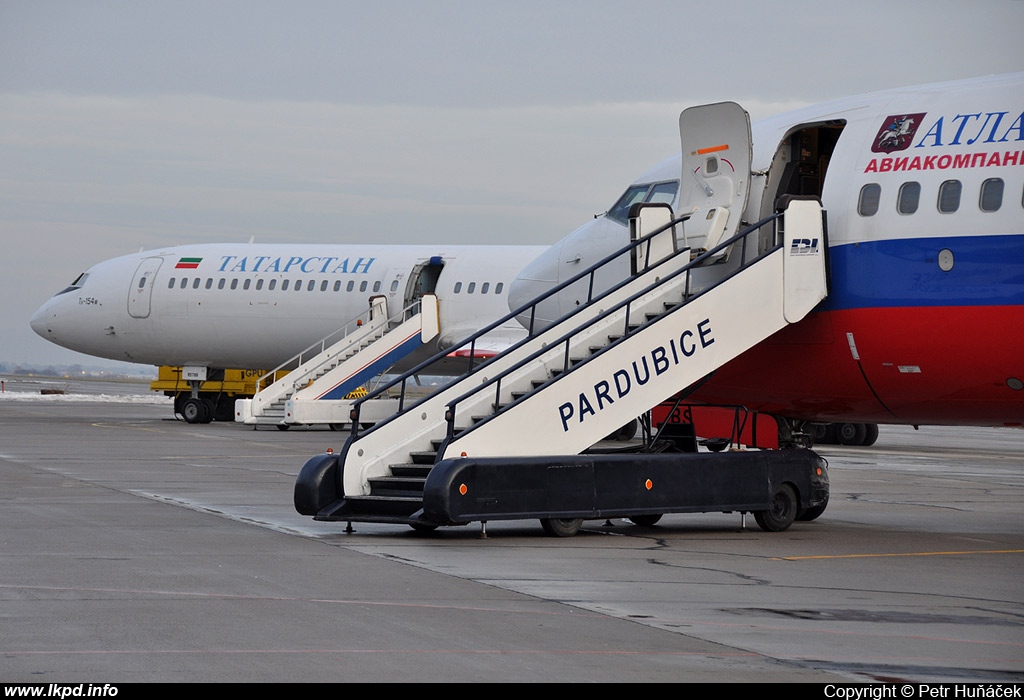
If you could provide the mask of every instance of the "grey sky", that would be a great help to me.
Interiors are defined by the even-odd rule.
[[[676,0],[504,2],[468,1],[119,2],[0,0],[0,293],[0,361],[101,364],[47,343],[33,334],[27,320],[38,305],[94,262],[145,247],[214,240],[280,242],[551,242],[609,205],[631,179],[677,149],[676,117],[688,105],[723,99],[739,100],[757,118],[807,103],[877,89],[1024,69],[1024,3],[1019,0],[929,0],[694,3]]]

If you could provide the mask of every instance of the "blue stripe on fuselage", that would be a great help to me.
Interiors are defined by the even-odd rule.
[[[894,239],[839,245],[830,248],[831,286],[830,295],[820,308],[826,310],[886,307],[1024,305],[1024,235],[999,235],[932,238]],[[952,252],[953,268],[947,272],[939,268],[939,255],[944,249]]]
[[[417,332],[416,334],[364,367],[330,390],[317,398],[317,400],[339,400],[358,388],[377,375],[385,371],[399,361],[419,348],[423,345],[421,333]]]

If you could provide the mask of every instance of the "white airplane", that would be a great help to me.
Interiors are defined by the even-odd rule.
[[[37,333],[56,344],[95,356],[144,364],[207,367],[271,368],[277,365],[367,311],[370,296],[387,295],[392,314],[426,293],[437,294],[442,330],[428,351],[443,348],[508,313],[507,291],[517,272],[544,250],[545,246],[299,245],[249,243],[185,245],[136,253],[97,263],[42,306],[30,321]],[[511,322],[492,339],[498,349],[525,334],[521,327]]]
[[[72,349],[107,358],[163,365],[270,367],[284,360],[365,307],[370,294],[387,294],[401,305],[423,290],[436,291],[443,327],[436,346],[443,349],[626,244],[628,208],[636,202],[668,202],[679,215],[699,210],[702,221],[687,237],[696,249],[769,215],[782,195],[820,196],[828,215],[830,296],[810,315],[722,367],[692,398],[716,403],[737,404],[782,418],[787,429],[814,422],[851,426],[847,444],[870,444],[873,424],[1024,425],[1024,77],[1023,73],[886,91],[833,101],[753,124],[750,162],[738,162],[732,151],[687,152],[662,162],[636,180],[610,209],[548,248],[235,245],[185,246],[127,256],[95,265],[37,311],[31,325],[42,337]],[[552,321],[576,304],[579,291],[571,286],[546,304],[543,316]],[[493,341],[492,351],[512,342],[522,330],[506,325]],[[740,216],[714,217],[716,207],[726,207]]]

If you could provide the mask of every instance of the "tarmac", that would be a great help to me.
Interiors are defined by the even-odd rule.
[[[193,426],[174,418],[169,400],[151,395],[143,384],[4,379],[0,408],[0,677],[3,683],[276,682],[601,682],[1018,683],[1024,679],[1024,429],[883,426],[875,447],[817,447],[830,464],[831,503],[820,519],[771,534],[737,514],[669,515],[651,529],[620,520],[588,522],[576,538],[547,538],[536,521],[491,522],[484,538],[478,525],[441,529],[425,536],[403,526],[317,522],[294,512],[291,487],[302,464],[316,453],[343,447],[345,434],[322,429],[256,430],[232,422]],[[56,387],[65,394],[42,396],[41,389]]]

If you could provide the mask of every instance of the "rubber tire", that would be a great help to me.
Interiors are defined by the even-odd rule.
[[[866,434],[864,439],[861,444],[863,446],[872,446],[877,441],[879,434],[879,429],[877,424],[869,423],[865,424]]]
[[[643,515],[628,516],[628,519],[635,524],[642,527],[653,527],[663,517],[662,514],[647,514]]]
[[[727,440],[722,438],[712,438],[704,441],[704,446],[710,451],[714,453],[720,453],[725,451],[731,444],[731,440]]]
[[[206,414],[203,421],[205,423],[209,423],[216,419],[217,405],[215,401],[207,397],[202,399],[206,407]]]
[[[279,431],[287,431],[291,427],[290,424],[277,424],[276,426]]]
[[[858,446],[863,444],[866,436],[866,425],[857,423],[842,423],[836,425],[836,435],[837,441],[840,445],[849,446]]]
[[[189,398],[182,403],[181,410],[181,414],[187,423],[192,424],[198,424],[209,423],[211,418],[209,408],[207,404],[204,400],[195,398]]]
[[[798,500],[793,487],[788,484],[781,484],[776,488],[772,498],[772,506],[767,510],[754,512],[756,522],[763,530],[771,532],[780,532],[786,530],[796,519],[798,508]]]
[[[541,526],[546,534],[553,537],[570,537],[574,536],[580,531],[582,523],[582,519],[563,519],[551,518],[549,519],[541,519]]]
[[[836,433],[834,424],[816,424],[814,430],[813,436],[814,444],[821,445],[836,444]]]
[[[822,504],[807,509],[799,513],[796,519],[797,521],[806,522],[813,521],[822,515],[828,504],[830,496],[826,495],[825,500]]]
[[[422,523],[410,523],[410,527],[418,534],[427,534],[432,533],[437,530],[439,526],[434,524]]]

